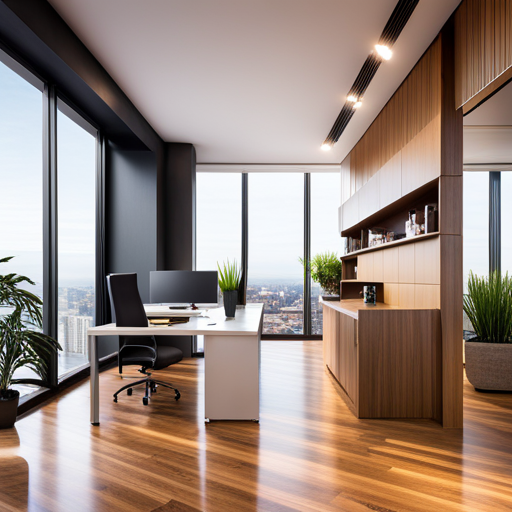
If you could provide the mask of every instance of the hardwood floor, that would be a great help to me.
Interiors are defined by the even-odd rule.
[[[465,381],[464,394],[464,430],[445,430],[432,421],[356,420],[337,393],[322,364],[322,342],[263,341],[262,350],[261,424],[246,422],[203,422],[202,360],[187,360],[162,373],[180,389],[183,398],[176,404],[170,392],[158,391],[148,408],[141,404],[141,390],[130,397],[123,394],[115,405],[110,396],[121,384],[113,369],[101,374],[101,427],[89,426],[89,382],[75,386],[62,396],[17,422],[15,430],[0,431],[0,511],[92,511],[193,512],[197,510],[216,511],[399,511],[499,511],[512,510],[512,394],[479,394]]]

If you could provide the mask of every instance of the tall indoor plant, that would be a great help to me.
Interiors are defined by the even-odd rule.
[[[52,351],[61,348],[57,341],[41,332],[42,324],[42,302],[40,298],[32,293],[20,287],[24,283],[32,285],[36,284],[27,277],[12,273],[0,276],[0,428],[11,428],[15,423],[19,398],[19,391],[11,389],[11,385],[23,381],[14,377],[15,371],[20,368],[27,367],[34,371],[43,381],[48,381],[48,358]],[[0,263],[7,263],[13,257],[0,258]]]
[[[319,284],[325,293],[328,294],[323,299],[332,300],[339,300],[339,295],[340,283],[342,276],[342,263],[336,253],[327,251],[327,252],[316,254],[310,261],[310,266],[311,276],[314,282]],[[304,264],[302,259],[299,260]]]
[[[467,378],[476,389],[483,390],[491,390],[512,391],[512,280],[506,273],[503,277],[499,272],[493,272],[488,277],[479,277],[470,272],[468,283],[468,292],[464,297],[464,310],[477,336],[465,342],[465,362]]]
[[[223,294],[224,305],[226,317],[231,318],[235,316],[237,301],[238,303],[238,290],[241,276],[241,272],[237,264],[236,260],[232,263],[230,263],[228,258],[227,263],[223,263],[223,270],[217,262],[219,276],[219,286]]]

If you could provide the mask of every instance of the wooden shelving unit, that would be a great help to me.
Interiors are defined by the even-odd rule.
[[[376,246],[363,249],[345,255],[340,257],[342,261],[354,258],[361,254],[363,254],[388,248],[394,247],[411,243],[415,243],[420,241],[425,240],[439,236],[439,231],[420,235],[414,237],[397,240]]]

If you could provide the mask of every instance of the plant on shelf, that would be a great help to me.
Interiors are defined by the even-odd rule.
[[[236,260],[231,264],[228,258],[227,263],[223,262],[223,267],[222,270],[218,262],[217,263],[219,275],[219,286],[223,294],[225,313],[227,317],[231,318],[235,316],[237,302],[238,300],[238,291],[241,275],[241,271],[238,267]]]
[[[497,271],[492,273],[487,277],[480,277],[470,272],[468,283],[468,292],[463,299],[463,308],[477,336],[465,342],[465,361],[467,378],[474,387],[479,390],[493,390],[512,391],[512,280],[507,273],[503,276]]]
[[[0,428],[8,428],[13,426],[16,419],[17,408],[19,400],[19,391],[10,388],[13,384],[27,381],[14,378],[15,371],[24,366],[34,371],[44,381],[48,381],[48,359],[53,351],[61,348],[57,341],[41,332],[42,324],[42,300],[31,292],[20,287],[23,283],[32,285],[36,284],[27,277],[11,273],[0,276]],[[0,258],[0,263],[8,263],[13,257]]]
[[[342,276],[342,263],[338,257],[337,253],[327,251],[327,252],[316,254],[310,261],[310,266],[311,276],[314,282],[319,284],[324,291],[330,296],[338,297],[340,284]],[[299,261],[304,265],[303,258]]]

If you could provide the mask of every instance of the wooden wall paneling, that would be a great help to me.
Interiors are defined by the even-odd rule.
[[[377,282],[384,282],[383,254],[385,252],[382,250],[373,252],[373,280]]]
[[[414,284],[414,307],[421,309],[440,309],[440,285],[432,285]]]
[[[358,281],[370,282],[374,280],[373,264],[374,258],[374,252],[358,255],[358,266],[357,277]]]
[[[463,400],[462,396],[463,378],[462,351],[462,311],[463,289],[462,260],[462,237],[457,235],[440,235],[441,277],[440,295],[442,338],[442,378],[443,388],[442,392],[443,426],[447,428],[463,428]]]
[[[401,151],[399,151],[387,161],[379,171],[380,176],[379,187],[379,210],[399,199],[402,195],[401,179],[402,169],[402,162]]]
[[[338,340],[339,350],[339,361],[338,365],[340,370],[340,377],[338,380],[353,403],[357,404],[357,375],[358,369],[357,348],[357,321],[353,318],[347,315],[340,313],[335,313],[338,317],[339,327],[339,336]]]
[[[463,176],[444,176],[440,178],[439,187],[439,230],[441,234],[447,234],[462,235],[462,227],[463,221],[462,217],[463,207]]]
[[[439,237],[435,238],[415,243],[414,246],[414,257],[415,261],[414,268],[414,284],[423,284],[440,285],[440,242]],[[419,307],[417,303],[415,307]]]
[[[340,204],[342,205],[350,198],[352,194],[351,189],[351,184],[350,161],[350,152],[349,155],[345,158],[341,164],[341,200]]]
[[[433,120],[416,135],[402,150],[402,195],[405,195],[425,184],[433,180],[440,175],[440,162],[441,142],[440,138],[441,126],[441,120],[440,116],[436,116]]]
[[[394,306],[399,306],[399,285],[395,283],[390,283],[384,282],[384,303]]]
[[[358,193],[354,193],[342,206],[342,213],[343,229],[345,230],[353,226],[358,223],[359,207],[359,197]]]
[[[407,284],[399,283],[398,286],[398,306],[402,308],[415,308],[415,284]]]
[[[359,190],[359,220],[362,220],[377,212],[379,209],[380,177],[379,172],[369,179],[365,185]]]
[[[369,311],[361,310],[359,316],[359,410],[360,418],[432,418],[434,401],[433,376],[434,371],[432,354],[436,336],[437,312],[426,310]],[[419,324],[426,328],[417,329]]]
[[[414,283],[415,273],[415,243],[404,245],[398,247],[399,260],[398,283]]]
[[[510,0],[464,0],[459,7],[455,14],[455,50],[456,54],[455,63],[455,104],[457,108],[463,106],[466,113],[499,87],[505,83],[503,74],[512,66],[512,8]]]
[[[386,283],[399,283],[399,249],[398,247],[383,249],[383,281]]]

